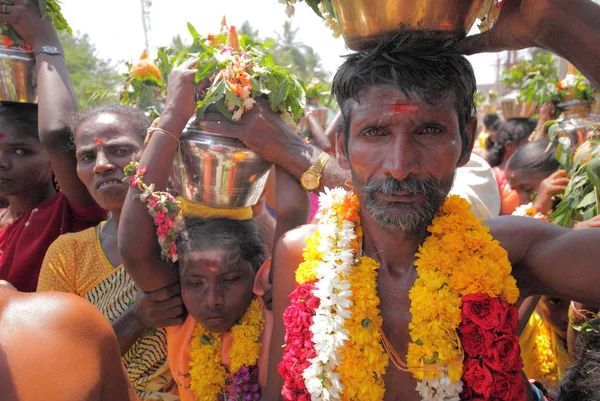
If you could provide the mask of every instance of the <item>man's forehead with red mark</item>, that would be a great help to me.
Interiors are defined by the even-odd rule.
[[[102,145],[104,141],[102,139],[98,138],[94,140],[94,143],[97,145]]]

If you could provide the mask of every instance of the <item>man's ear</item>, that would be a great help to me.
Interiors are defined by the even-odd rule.
[[[343,128],[337,131],[336,138],[335,156],[339,166],[346,170],[350,170],[350,163],[347,155],[344,137],[344,133],[342,132]]]
[[[476,117],[473,117],[466,126],[465,129],[466,134],[466,138],[461,138],[462,140],[466,140],[467,142],[466,146],[463,147],[464,150],[458,163],[458,167],[461,167],[468,163],[473,149],[477,133],[477,127],[478,123]]]

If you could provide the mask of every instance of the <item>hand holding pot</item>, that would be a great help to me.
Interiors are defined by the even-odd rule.
[[[42,19],[39,10],[38,2],[34,0],[12,0],[13,4],[2,8],[7,12],[5,13],[0,12],[0,22],[6,23],[12,26],[24,40],[33,46],[34,51],[45,45],[50,45],[58,48],[62,48],[56,31],[49,18]]]
[[[208,82],[201,82],[197,86],[195,82],[196,68],[199,59],[194,58],[173,69],[169,75],[167,87],[167,95],[165,108],[160,122],[160,126],[177,135],[181,133],[189,120],[194,114],[196,107],[196,94],[207,86]]]
[[[292,149],[300,149],[305,145],[301,138],[290,129],[277,113],[270,110],[268,103],[265,99],[258,99],[253,109],[245,113],[238,123],[233,122],[218,112],[208,111],[199,123],[200,127],[205,131],[236,138],[242,141],[245,145],[262,158],[268,161],[278,163],[279,158],[284,157]]]

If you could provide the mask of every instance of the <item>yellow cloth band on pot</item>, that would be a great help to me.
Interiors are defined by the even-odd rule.
[[[182,197],[177,198],[180,207],[181,213],[183,217],[214,218],[226,218],[234,220],[250,220],[253,216],[253,211],[251,207],[237,208],[215,208],[200,203],[188,201]]]

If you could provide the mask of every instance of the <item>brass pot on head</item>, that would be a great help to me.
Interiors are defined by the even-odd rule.
[[[37,82],[35,66],[35,58],[33,52],[24,51],[19,49],[4,47],[0,46],[0,102],[37,103]]]
[[[482,8],[486,0],[331,0],[343,36],[347,45],[350,49],[359,51],[374,45],[383,37],[392,35],[400,31],[437,31],[446,33],[449,38],[462,38],[469,32]],[[495,1],[491,1],[490,14],[495,6]]]
[[[186,200],[217,208],[239,208],[253,206],[258,203],[264,191],[272,163],[263,159],[249,149],[239,140],[226,136],[205,132],[190,124],[182,136],[180,144],[180,151],[174,161],[172,180],[175,191]]]

